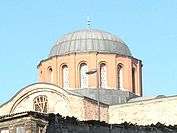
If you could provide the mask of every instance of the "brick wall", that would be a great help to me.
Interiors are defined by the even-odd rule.
[[[98,120],[98,111],[99,113],[98,108],[99,110],[98,105],[97,101],[92,100],[87,98],[84,98],[84,103],[85,115],[85,119],[88,120]],[[108,105],[101,103],[100,104],[100,119],[101,121],[105,121],[108,122]]]

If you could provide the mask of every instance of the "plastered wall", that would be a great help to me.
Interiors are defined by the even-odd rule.
[[[137,102],[111,106],[109,108],[109,123],[122,123],[126,121],[128,122],[140,124],[138,125],[146,125],[154,123],[155,124],[159,122],[163,124],[169,125],[169,124],[173,125],[177,124],[177,96],[172,96],[174,97],[170,97],[158,99],[149,100]]]

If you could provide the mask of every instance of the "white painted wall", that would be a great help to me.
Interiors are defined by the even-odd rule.
[[[177,123],[177,96],[175,96],[171,97],[163,98],[159,99],[155,99],[143,101],[131,103],[129,103],[118,105],[114,105],[109,107],[109,123],[122,123],[126,121],[129,122],[133,123],[137,123],[138,125],[142,125],[155,124],[158,122],[168,125],[176,125]]]
[[[5,104],[1,106],[0,107],[0,116],[10,114],[22,112],[27,111],[35,111],[34,108],[34,99],[38,96],[43,95],[47,96],[48,102],[48,107],[47,112],[50,113],[58,113],[62,115],[63,116],[74,116],[79,119],[82,120],[84,119],[84,109],[83,97],[72,95],[71,92],[68,92],[54,85],[42,83],[38,83],[36,84],[30,85],[21,90],[18,94]]]

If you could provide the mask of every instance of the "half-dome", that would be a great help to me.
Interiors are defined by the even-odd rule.
[[[132,56],[130,51],[127,45],[119,38],[112,34],[108,32],[103,31],[94,29],[85,29],[81,30],[73,32],[66,34],[56,42],[56,43],[52,48],[50,52],[49,57],[55,56],[58,55],[64,55],[74,53],[80,53],[97,52],[104,53],[117,54],[127,56]]]

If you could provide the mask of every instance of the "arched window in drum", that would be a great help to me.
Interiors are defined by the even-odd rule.
[[[82,63],[80,66],[80,88],[88,88],[88,75],[86,74],[88,71],[88,67],[86,63]]]
[[[63,85],[62,83],[63,87],[64,88],[69,88],[69,70],[67,65],[63,65],[62,68],[62,79]]]
[[[101,63],[103,64],[100,64],[100,87],[103,88],[107,88],[107,68],[105,63]]]

